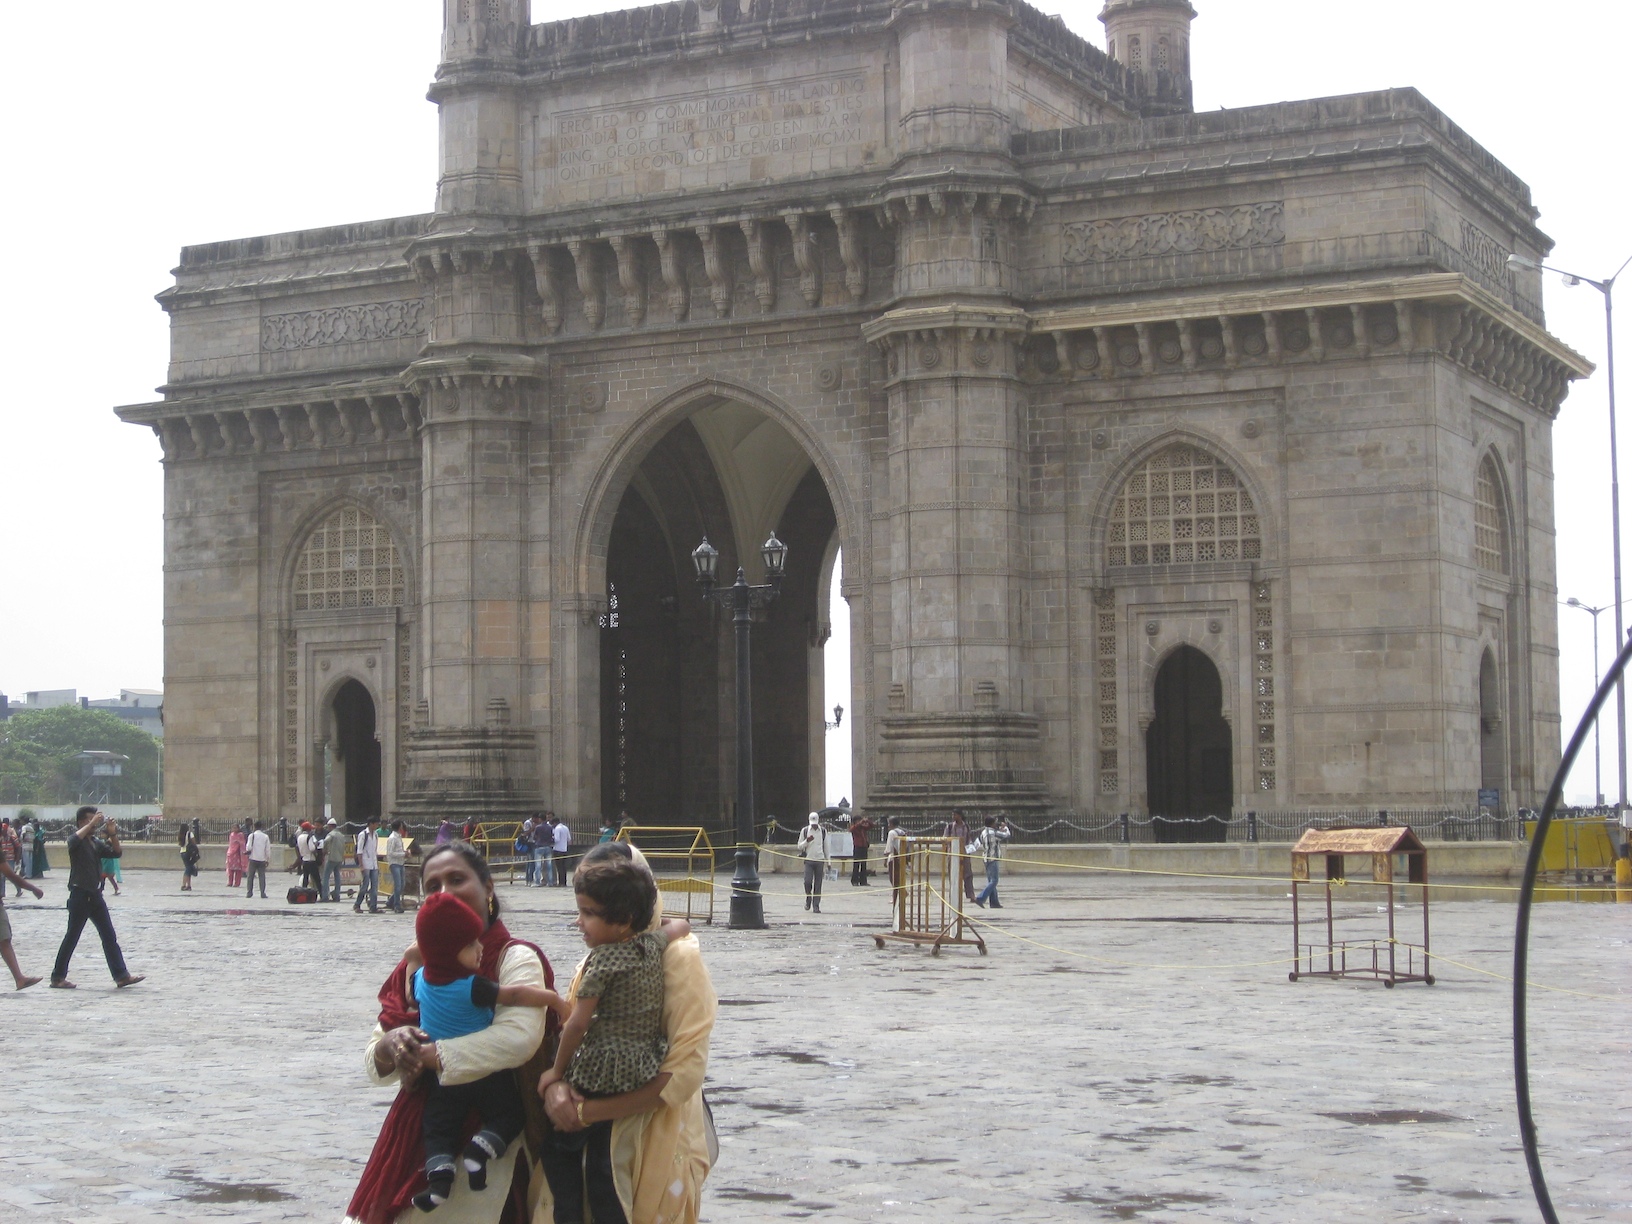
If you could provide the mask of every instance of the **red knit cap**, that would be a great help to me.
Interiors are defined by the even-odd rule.
[[[459,953],[483,935],[483,922],[470,907],[452,893],[440,892],[427,897],[418,909],[415,928],[426,981],[433,985],[442,985],[470,975],[472,971],[459,963]]]

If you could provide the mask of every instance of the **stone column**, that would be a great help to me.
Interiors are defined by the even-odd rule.
[[[509,253],[453,248],[433,237],[412,254],[432,283],[436,308],[431,343],[407,373],[420,395],[422,471],[420,586],[421,688],[428,722],[410,734],[399,812],[418,819],[514,818],[538,806],[538,749],[531,723],[530,674],[535,601],[529,582],[531,423],[544,394],[542,365],[522,353],[520,278],[523,270]]]

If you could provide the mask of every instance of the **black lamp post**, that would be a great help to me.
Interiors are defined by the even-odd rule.
[[[713,599],[733,613],[736,654],[737,749],[737,841],[728,926],[733,929],[762,929],[766,928],[757,862],[753,778],[750,632],[752,609],[766,607],[779,596],[788,549],[773,533],[761,548],[768,584],[749,586],[740,566],[732,587],[716,587],[718,553],[705,538],[692,555],[697,579],[705,599]]]

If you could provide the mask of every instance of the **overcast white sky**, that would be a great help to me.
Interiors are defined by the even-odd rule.
[[[13,118],[8,124],[9,187],[0,205],[12,250],[3,322],[13,369],[0,402],[0,456],[5,508],[0,546],[0,692],[69,686],[96,697],[161,684],[161,495],[158,445],[149,432],[117,423],[112,406],[153,399],[166,371],[166,321],[152,297],[167,285],[181,245],[430,210],[436,170],[435,110],[424,98],[438,49],[441,0],[282,0],[276,5],[200,0],[83,0],[66,19],[59,5],[21,5],[8,19]],[[1531,185],[1558,266],[1604,278],[1630,254],[1625,50],[1632,32],[1627,5],[1606,0],[1481,0],[1371,0],[1363,5],[1286,0],[1193,0],[1196,107],[1204,109],[1414,85]],[[1611,604],[1606,390],[1601,373],[1569,396],[1555,430],[1560,593],[1594,604]],[[1601,366],[1604,347],[1602,297],[1588,287],[1566,289],[1553,277],[1545,289],[1550,330]],[[1591,617],[1561,609],[1563,717],[1572,727],[1592,687]],[[1098,0],[1044,2],[1075,30],[1102,44]],[[599,11],[614,5],[533,0],[535,22]],[[1591,795],[1591,747],[1569,790],[1576,799]],[[1613,723],[1605,735],[1605,789],[1614,794]],[[1614,653],[1608,613],[1600,637],[1605,660]]]

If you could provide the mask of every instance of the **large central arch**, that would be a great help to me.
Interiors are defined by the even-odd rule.
[[[600,505],[586,506],[586,522],[598,528],[586,542],[580,574],[602,573],[604,608],[594,649],[600,682],[579,687],[580,699],[598,705],[581,713],[581,726],[598,741],[598,791],[603,814],[627,811],[637,822],[720,825],[734,818],[735,683],[730,619],[697,591],[690,554],[705,535],[719,551],[719,580],[727,583],[741,565],[751,582],[764,581],[758,545],[773,531],[789,546],[788,567],[780,597],[754,626],[753,661],[756,809],[761,818],[797,819],[823,801],[822,649],[828,630],[823,596],[840,534],[838,511],[817,459],[779,411],[710,386],[647,416],[602,485]]]

